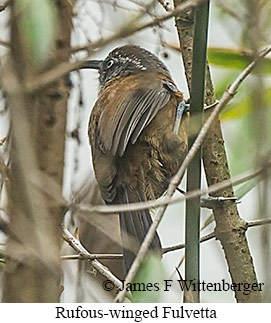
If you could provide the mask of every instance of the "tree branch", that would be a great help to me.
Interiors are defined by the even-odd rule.
[[[89,259],[92,266],[101,274],[107,279],[111,281],[117,289],[121,289],[122,288],[122,284],[120,280],[106,267],[100,263],[97,259],[93,259],[93,255],[90,254],[83,246],[78,239],[77,239],[71,234],[69,230],[64,227],[63,228],[63,239],[75,250],[79,253],[79,255],[85,259]]]
[[[130,21],[122,26],[118,32],[113,35],[103,39],[101,39],[95,42],[81,46],[74,47],[71,52],[75,52],[83,50],[87,50],[90,54],[94,49],[99,48],[112,42],[113,41],[131,36],[133,34],[147,28],[153,27],[159,25],[163,22],[183,12],[185,12],[198,6],[208,0],[189,0],[184,3],[169,11],[165,14],[161,16],[156,17],[151,21],[138,24],[138,22],[142,17],[142,12]]]
[[[269,224],[271,224],[271,218],[267,218],[269,219],[263,219],[251,221],[246,222],[245,225],[248,228]],[[185,248],[185,244],[183,242],[182,244],[178,244],[173,246],[165,247],[162,249],[162,253],[165,254],[169,252],[170,252],[183,249]],[[210,233],[202,237],[201,236],[200,243],[211,240],[211,239],[216,238],[215,231],[214,231]]]
[[[163,248],[162,251],[163,254],[167,254],[166,253],[178,250],[184,249],[186,247],[185,243],[181,243],[183,244],[179,244],[172,246]],[[211,239],[215,238],[215,232],[213,232],[211,233],[206,235],[200,238],[200,243],[207,241]]]
[[[11,140],[10,151],[10,182],[7,186],[9,219],[7,250],[9,257],[3,279],[3,302],[58,302],[60,297],[61,265],[60,257],[61,241],[61,228],[63,209],[52,199],[47,199],[47,195],[36,189],[29,179],[31,175],[42,185],[40,173],[44,174],[56,182],[59,187],[62,187],[63,179],[64,155],[66,132],[66,113],[69,88],[65,85],[65,80],[59,80],[47,91],[43,91],[36,95],[27,95],[25,91],[25,80],[29,78],[35,78],[40,72],[33,60],[32,52],[26,44],[26,39],[30,34],[25,30],[21,32],[23,21],[29,18],[27,8],[18,6],[19,0],[12,0],[10,8],[10,38],[11,48],[8,58],[1,67],[1,80],[5,93],[5,97],[10,108],[11,125],[10,136]],[[57,58],[46,63],[51,67],[55,66],[62,60],[68,61],[68,56],[63,54],[63,48],[70,48],[72,8],[65,0],[52,1],[59,23],[57,28],[51,20],[52,28],[57,29],[55,35],[56,39],[52,49]],[[42,32],[37,20],[36,33]],[[41,60],[40,54],[35,52],[37,60]],[[31,18],[38,17],[32,11]],[[61,97],[52,95],[61,92]]]
[[[63,260],[85,260],[102,259],[123,259],[123,255],[121,254],[89,254],[89,256],[78,254],[79,255],[65,255],[60,258]]]

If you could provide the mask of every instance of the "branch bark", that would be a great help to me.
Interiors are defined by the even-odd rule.
[[[239,216],[236,203],[229,201],[221,204],[213,210],[216,223],[215,233],[217,238],[221,243],[224,251],[232,281],[236,283],[257,283],[257,279],[245,234],[245,223]],[[203,146],[203,161],[208,185],[212,185],[220,182],[224,180],[230,179],[230,175],[219,118],[217,117],[206,135]],[[176,22],[179,38],[188,84],[190,89],[192,60],[193,26],[193,11],[176,16]],[[215,97],[209,68],[207,68],[206,73],[205,103],[209,105],[215,102]],[[248,296],[239,291],[235,291],[235,295],[237,302],[261,302],[261,296],[259,291],[251,292]],[[226,189],[220,190],[211,195],[216,196],[232,197],[234,196],[232,187],[231,186]],[[186,1],[183,0],[174,0],[175,6],[178,6]],[[208,117],[208,111],[205,116]]]
[[[11,110],[12,125],[11,132],[11,164],[9,196],[9,213],[10,217],[9,232],[9,239],[7,245],[7,251],[9,259],[5,268],[3,296],[3,302],[58,302],[60,297],[61,263],[60,259],[62,208],[43,191],[36,189],[28,177],[35,177],[36,181],[44,185],[40,173],[46,174],[62,188],[66,123],[66,109],[69,90],[64,79],[59,79],[44,91],[40,91],[34,95],[27,94],[25,90],[25,80],[40,73],[35,67],[26,49],[20,26],[22,15],[16,0],[11,2],[11,53],[9,61],[2,72],[2,80],[7,96],[7,100]],[[67,61],[70,45],[70,41],[72,10],[70,3],[64,0],[55,0],[55,4],[59,26],[57,37],[54,50],[56,54],[48,63],[47,68],[58,65],[61,61]]]

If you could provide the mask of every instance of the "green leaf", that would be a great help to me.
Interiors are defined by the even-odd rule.
[[[253,57],[246,52],[236,49],[230,48],[226,48],[208,47],[208,59],[209,63],[218,66],[225,68],[229,68],[242,70],[247,67],[249,63],[253,60]],[[261,63],[261,68],[257,71],[266,74],[271,74],[271,58],[264,58]]]
[[[208,62],[213,65],[224,68],[242,70],[247,67],[250,62],[254,59],[252,55],[247,51],[239,49],[230,48],[214,47],[209,47],[207,50]],[[260,68],[254,69],[254,73],[260,72],[266,74],[271,74],[271,59],[266,57],[261,60]],[[171,43],[163,43],[163,45],[175,51],[180,52],[179,45]]]
[[[21,32],[21,36],[23,40],[25,48],[29,57],[34,63],[37,66],[43,65],[48,59],[49,55],[53,48],[55,40],[57,25],[56,14],[54,6],[53,1],[49,0],[20,0],[15,2],[19,11],[19,29]]]
[[[160,298],[160,292],[161,284],[164,278],[163,269],[160,257],[153,255],[149,255],[143,262],[136,276],[133,281],[132,286],[133,290],[138,290],[132,292],[132,296],[131,301],[137,303],[141,302],[142,303],[155,303],[159,302]]]

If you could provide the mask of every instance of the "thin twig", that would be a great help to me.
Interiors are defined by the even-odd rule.
[[[77,255],[65,255],[60,258],[63,260],[86,260],[103,259],[123,259],[123,255],[121,254],[93,254],[85,255],[79,254]]]
[[[185,249],[185,243],[181,243],[183,244],[179,244],[172,246],[163,248],[162,251],[163,254],[167,254],[166,253],[174,251],[183,249],[184,247]],[[202,237],[201,236],[200,243],[201,243],[209,240],[215,238],[215,232],[213,232],[211,233],[206,235]]]
[[[222,108],[234,97],[238,88],[242,82],[252,71],[255,67],[259,60],[266,55],[271,51],[271,46],[269,46],[264,49],[254,61],[241,73],[239,75],[233,83],[224,93],[220,101],[204,124],[197,137],[180,168],[175,176],[171,179],[166,196],[166,198],[171,197],[174,193],[179,184],[182,177],[184,173],[197,151],[200,147],[209,129],[213,122],[217,117]],[[125,286],[132,282],[146,254],[155,234],[157,228],[167,208],[167,203],[159,209],[151,226],[145,238],[129,271],[126,277],[125,281],[124,288],[120,291],[115,299],[116,302],[123,302],[125,298],[126,293]]]
[[[71,234],[69,230],[64,227],[63,228],[63,237],[66,242],[83,257],[85,257],[89,259],[92,266],[101,274],[107,279],[111,281],[114,285],[116,288],[120,289],[122,288],[122,284],[120,280],[106,267],[99,262],[97,259],[90,260],[91,254],[85,249],[78,239],[77,239]]]
[[[257,220],[249,221],[245,223],[246,228],[249,228],[262,225],[271,224],[271,218],[266,218],[268,219],[261,219]],[[185,244],[183,242],[182,244],[178,244],[173,246],[163,248],[162,251],[163,254],[174,251],[183,249],[185,248]],[[207,241],[216,237],[215,234],[214,230],[213,232],[202,237],[201,236],[200,243]]]
[[[83,50],[87,50],[89,53],[95,49],[110,43],[119,39],[125,38],[130,36],[136,32],[142,31],[144,29],[152,27],[159,25],[163,22],[171,18],[198,6],[208,0],[189,0],[182,4],[181,4],[174,9],[170,11],[163,15],[155,17],[154,19],[148,22],[144,22],[141,24],[137,24],[141,17],[142,17],[142,13],[140,14],[130,21],[122,26],[118,32],[113,35],[103,39],[100,39],[95,42],[81,46],[74,47],[71,51],[75,52]]]
[[[271,218],[268,218],[264,219],[255,220],[247,222],[246,221],[246,226],[247,228],[263,225],[267,224],[271,224]]]

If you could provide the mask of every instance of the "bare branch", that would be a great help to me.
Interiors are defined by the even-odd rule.
[[[103,39],[101,39],[95,42],[81,46],[74,47],[71,52],[75,52],[83,50],[87,50],[90,54],[94,49],[99,48],[110,43],[119,39],[128,37],[135,33],[147,28],[152,27],[159,25],[163,22],[181,13],[189,10],[198,6],[208,0],[189,0],[184,3],[178,6],[174,9],[161,16],[155,17],[153,20],[139,24],[138,23],[142,16],[142,12],[130,21],[122,26],[118,32],[113,35]],[[152,1],[151,4],[152,6]]]
[[[246,222],[245,226],[248,228],[269,224],[271,224],[271,218],[267,218],[269,219],[262,219],[251,221]],[[185,248],[185,244],[183,242],[182,244],[178,244],[173,246],[163,248],[162,253],[165,254],[169,252],[170,252],[183,249]],[[212,239],[216,237],[214,230],[213,232],[202,237],[201,236],[200,243],[201,243]]]
[[[182,244],[178,244],[173,246],[163,248],[162,253],[165,254],[169,252],[170,252],[183,249],[184,247],[185,249],[185,245],[183,242]],[[207,241],[211,239],[215,238],[215,232],[213,232],[204,236],[200,239],[200,243]]]
[[[80,260],[105,259],[123,259],[123,255],[121,254],[89,254],[89,257],[85,257],[87,256],[85,255],[77,254],[79,255],[66,255],[61,257],[62,260]]]
[[[85,249],[78,239],[77,239],[71,234],[69,230],[64,227],[63,228],[63,239],[75,250],[84,258],[89,259],[92,266],[101,274],[107,279],[111,281],[114,285],[116,288],[120,289],[122,288],[122,284],[120,280],[106,267],[99,262],[99,261],[95,259],[91,259],[92,255]]]
[[[266,218],[268,219],[261,219],[252,221],[246,222],[246,227],[248,228],[258,226],[267,224],[271,224],[271,218]]]

